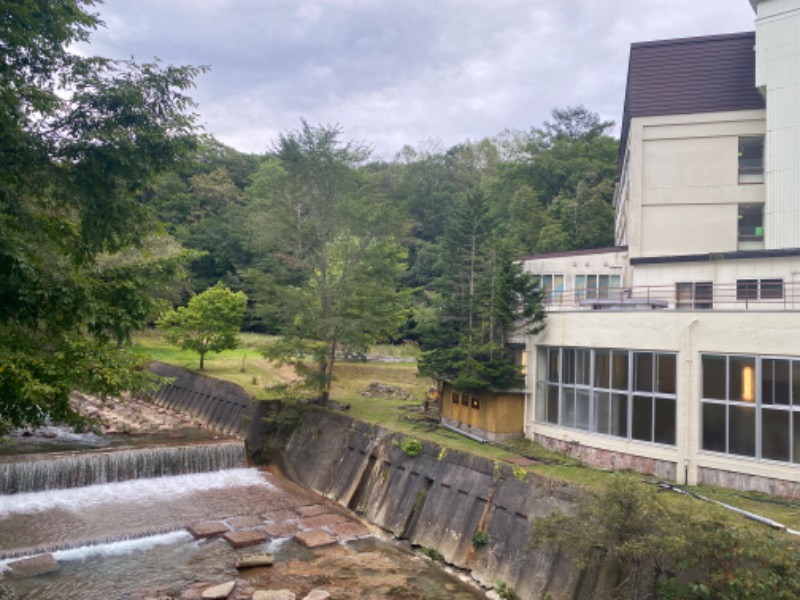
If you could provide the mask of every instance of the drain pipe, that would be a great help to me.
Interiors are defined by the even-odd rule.
[[[684,489],[678,486],[660,481],[656,483],[659,487],[687,495],[705,502],[714,504],[738,514],[748,519],[795,536],[800,536],[800,531],[794,530],[778,522],[768,518],[733,506],[701,495]]]

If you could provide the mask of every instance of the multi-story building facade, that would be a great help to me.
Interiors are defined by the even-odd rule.
[[[800,0],[750,0],[756,14],[756,32],[633,44],[631,51],[621,138],[618,182],[614,202],[616,213],[616,248],[525,257],[525,269],[540,276],[550,311],[544,332],[515,340],[525,345],[528,382],[524,402],[524,435],[548,446],[571,451],[587,462],[611,468],[631,468],[687,484],[710,483],[800,496]]]

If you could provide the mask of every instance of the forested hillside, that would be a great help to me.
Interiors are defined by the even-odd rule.
[[[166,229],[183,247],[203,253],[190,266],[189,292],[198,293],[220,281],[232,289],[245,291],[249,299],[245,329],[286,336],[281,352],[317,356],[319,390],[327,390],[338,350],[361,351],[377,340],[416,340],[427,352],[419,366],[424,374],[451,379],[466,390],[509,385],[516,374],[506,357],[505,338],[513,323],[523,319],[534,329],[543,320],[536,283],[514,261],[523,254],[613,245],[612,197],[618,142],[608,134],[613,124],[582,107],[552,110],[552,119],[528,131],[505,131],[495,137],[442,149],[431,141],[416,148],[404,147],[391,162],[373,160],[366,142],[348,140],[341,127],[311,125],[302,120],[299,129],[282,134],[263,155],[245,155],[208,137],[182,169],[162,174],[146,191],[143,199]]]

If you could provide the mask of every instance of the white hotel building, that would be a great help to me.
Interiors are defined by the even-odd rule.
[[[615,197],[617,247],[525,257],[525,269],[543,277],[549,310],[546,327],[540,334],[516,339],[525,344],[528,371],[524,410],[524,435],[548,446],[569,451],[589,464],[647,472],[685,484],[708,483],[800,497],[800,0],[750,0],[756,15],[756,32],[633,44],[631,51],[620,150],[619,177]]]

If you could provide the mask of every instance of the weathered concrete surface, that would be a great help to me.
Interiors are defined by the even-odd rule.
[[[436,549],[448,563],[470,571],[474,578],[488,587],[498,580],[506,582],[523,598],[580,599],[608,598],[619,578],[611,560],[581,572],[566,558],[531,548],[528,542],[535,518],[557,509],[570,510],[582,493],[576,487],[529,475],[523,482],[514,478],[510,465],[497,465],[491,460],[452,451],[442,455],[439,447],[425,442],[422,454],[410,458],[400,448],[401,436],[334,412],[310,410],[276,456],[289,477],[363,515],[366,520],[413,544]],[[190,413],[210,426],[245,438],[252,457],[260,458],[271,434],[263,418],[276,409],[273,403],[251,401],[246,392],[234,384],[203,377],[186,370],[155,363],[153,371],[177,379],[154,394],[153,402]],[[260,527],[271,537],[293,533],[302,517],[312,518],[326,509],[312,505],[298,509],[290,531],[272,531],[273,522]],[[479,550],[472,547],[472,536],[479,530],[488,535],[488,544]]]
[[[434,548],[451,564],[470,570],[475,579],[488,587],[499,579],[513,587],[522,598],[543,598],[548,592],[553,600],[579,598],[604,598],[616,582],[616,571],[605,564],[582,572],[566,559],[531,548],[529,542],[533,520],[556,509],[570,510],[581,493],[576,487],[529,475],[522,482],[517,479],[508,465],[496,464],[491,460],[453,451],[442,454],[439,447],[426,443],[420,456],[409,457],[400,449],[401,436],[345,416],[323,411],[311,411],[283,448],[281,459],[285,470],[290,477],[363,515],[365,519],[416,545]],[[473,549],[472,538],[477,531],[486,531],[489,543],[482,549]]]
[[[193,419],[216,431],[244,439],[253,459],[263,458],[255,455],[266,445],[269,433],[264,424],[264,418],[276,411],[280,407],[280,402],[256,401],[241,387],[233,383],[201,375],[182,368],[153,361],[150,368],[151,371],[161,376],[170,378],[171,382],[155,391],[148,397],[149,401],[159,406],[191,415]]]

